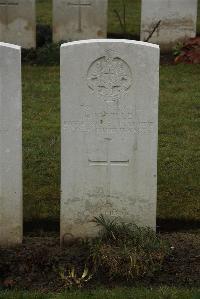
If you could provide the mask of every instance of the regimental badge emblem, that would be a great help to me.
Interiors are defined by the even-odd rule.
[[[131,86],[133,81],[132,76],[131,70],[129,66],[125,61],[118,57],[111,57],[106,55],[99,58],[92,63],[88,69],[87,80],[89,88],[99,95],[105,98],[104,101],[115,101],[116,99],[120,99],[123,94],[126,93]]]

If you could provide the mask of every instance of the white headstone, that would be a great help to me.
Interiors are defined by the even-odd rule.
[[[10,44],[0,43],[0,245],[13,245],[22,242],[22,113],[21,90],[21,48]]]
[[[158,44],[161,46],[161,50],[168,51],[166,50],[171,50],[173,46],[180,42],[184,42],[187,38],[195,37],[196,33],[197,9],[197,0],[142,0],[142,6],[141,29],[141,40],[145,41],[153,31],[160,20],[160,24],[153,34],[149,41],[150,42]]]
[[[141,42],[121,40],[91,40],[63,44],[61,48],[61,121],[62,133],[61,166],[61,241],[67,233],[75,237],[94,236],[97,231],[97,226],[91,221],[102,214],[109,217],[120,217],[127,221],[135,222],[139,225],[149,226],[155,229],[156,223],[157,161],[158,105],[159,81],[159,46]]]
[[[20,46],[24,48],[34,48],[36,45],[36,21],[35,4],[35,0],[0,0],[0,41],[15,44]]]
[[[96,38],[105,38],[107,35],[107,4],[108,0],[53,0],[53,42],[68,41]]]

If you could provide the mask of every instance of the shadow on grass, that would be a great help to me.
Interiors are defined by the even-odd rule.
[[[162,219],[158,218],[157,221],[157,231],[160,232],[178,232],[185,231],[196,230],[200,229],[200,220],[196,220],[174,219],[175,218]],[[26,221],[24,223],[24,233],[34,232],[38,232],[42,231],[47,232],[59,232],[60,229],[60,225],[59,220],[55,219],[32,219],[34,220]]]

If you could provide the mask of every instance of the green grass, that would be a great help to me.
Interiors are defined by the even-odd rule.
[[[140,31],[141,7],[141,0],[127,0],[125,1],[126,5],[126,30],[127,32],[137,36],[138,40],[139,38]],[[122,30],[118,19],[115,12],[116,10],[120,15],[123,20],[123,1],[121,0],[109,0],[108,3],[108,32],[112,32],[118,33],[122,32]]]
[[[126,0],[126,28],[128,32],[139,37],[140,31],[141,0]],[[121,28],[118,19],[115,14],[113,10],[117,10],[122,17],[123,13],[123,9],[122,0],[108,0],[108,32],[114,32],[121,33]],[[52,0],[37,0],[37,24],[45,24],[52,25]],[[200,35],[200,0],[198,0],[199,5],[198,6],[198,10],[197,31]]]
[[[104,298],[107,299],[200,299],[200,290],[190,290],[171,288],[164,287],[162,288],[155,290],[150,289],[125,288],[118,288],[111,290],[106,289],[102,289],[86,291],[81,291],[67,292],[59,294],[43,294],[39,293],[19,292],[0,292],[0,299],[65,299],[63,298],[70,299],[91,299],[89,298],[100,299]]]
[[[23,137],[24,159],[24,209],[25,219],[36,218],[59,218],[59,191],[60,175],[59,170],[60,160],[60,149],[59,100],[59,67],[30,67],[28,66],[23,68]]]
[[[160,99],[159,122],[159,144],[158,167],[158,216],[162,218],[174,218],[178,219],[182,218],[187,220],[192,219],[199,220],[200,210],[200,196],[199,179],[200,175],[199,164],[200,149],[198,140],[200,125],[200,107],[199,103],[200,93],[199,85],[200,71],[200,65],[196,66],[188,65],[179,65],[175,66],[167,66],[161,67],[160,86]]]
[[[200,109],[199,101],[200,95],[199,83],[200,73],[200,65],[179,65],[175,66],[162,66],[160,74],[160,98],[159,121],[159,144],[158,167],[158,217],[165,219],[172,218],[190,220],[199,220],[200,198],[199,181],[200,173],[199,162],[200,150],[198,137],[199,133],[200,123],[198,118]],[[23,128],[24,172],[24,215],[26,220],[37,218],[45,219],[50,218],[59,220],[59,203],[60,165],[60,121],[59,117],[60,109],[59,82],[59,67],[43,67],[23,66]]]
[[[50,0],[36,0],[37,7],[36,5],[37,24],[53,25],[52,24],[52,2],[54,1]]]

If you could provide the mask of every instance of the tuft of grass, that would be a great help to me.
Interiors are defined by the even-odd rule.
[[[98,237],[90,240],[90,257],[93,267],[97,274],[109,280],[120,279],[120,281],[126,280],[131,281],[137,280],[142,277],[152,277],[156,271],[160,270],[163,264],[165,258],[169,253],[169,245],[162,241],[162,240],[151,228],[139,227],[133,223],[126,223],[116,218],[112,220],[101,215],[93,220],[101,228]]]
[[[101,215],[93,220],[100,228],[98,236],[94,238],[83,239],[79,240],[74,240],[75,244],[79,247],[84,254],[78,264],[76,262],[76,257],[72,259],[70,264],[66,264],[59,273],[63,286],[69,288],[74,287],[79,288],[84,286],[89,280],[98,281],[119,281],[122,283],[129,281],[131,284],[144,278],[150,278],[154,277],[155,273],[159,272],[164,264],[165,259],[170,253],[170,248],[169,244],[161,239],[160,235],[156,234],[151,228],[139,227],[133,223],[126,223],[117,218],[112,220]],[[70,246],[70,242],[64,245]]]

